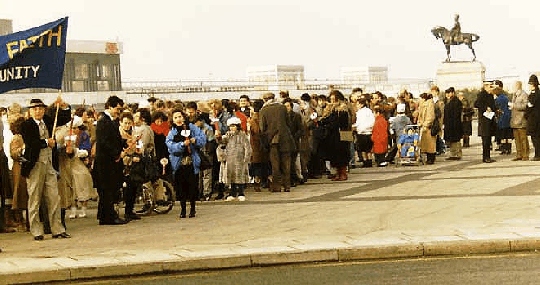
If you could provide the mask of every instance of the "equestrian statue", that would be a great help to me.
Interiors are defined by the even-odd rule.
[[[451,45],[455,45],[466,44],[472,52],[474,57],[472,61],[475,61],[476,57],[475,51],[472,45],[472,43],[479,40],[479,35],[472,33],[461,33],[461,27],[459,21],[459,16],[460,15],[456,14],[454,19],[455,21],[454,26],[449,32],[445,27],[439,26],[434,27],[431,31],[434,36],[438,39],[442,39],[443,43],[445,46],[447,53],[447,57],[446,62],[450,62],[450,49]]]

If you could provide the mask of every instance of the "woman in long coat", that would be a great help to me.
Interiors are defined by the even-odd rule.
[[[497,96],[495,100],[496,109],[497,115],[497,131],[496,129],[497,136],[501,141],[500,147],[501,149],[501,154],[511,154],[511,150],[512,146],[511,141],[513,138],[513,134],[512,129],[510,126],[511,115],[511,111],[508,106],[509,100],[502,87],[496,87],[493,91]]]
[[[15,212],[16,221],[19,225],[20,228],[29,231],[29,224],[28,220],[24,223],[22,214],[22,210],[28,211],[27,205],[28,201],[27,185],[26,180],[21,174],[21,162],[22,152],[24,148],[24,142],[20,132],[20,124],[26,120],[21,114],[16,115],[11,113],[12,117],[8,118],[10,122],[10,131],[14,134],[10,142],[10,156],[13,160],[12,172],[13,192],[13,201],[12,208]]]
[[[434,137],[431,133],[431,129],[433,125],[435,118],[435,104],[432,95],[428,93],[424,93],[420,95],[421,101],[419,105],[418,119],[417,123],[420,128],[420,133],[421,137],[420,142],[420,148],[421,152],[426,153],[427,157],[426,164],[432,164],[435,162],[436,148],[436,134]]]
[[[320,144],[320,148],[323,157],[330,161],[331,166],[335,168],[337,172],[336,176],[332,178],[335,181],[342,181],[348,179],[347,172],[347,167],[350,160],[350,152],[349,141],[340,141],[340,130],[344,130],[351,131],[351,123],[349,117],[349,108],[345,101],[344,95],[338,90],[334,90],[329,95],[330,101],[324,111],[323,117],[320,121],[320,126],[323,128],[326,135]]]
[[[268,185],[268,180],[269,170],[268,163],[269,161],[268,152],[262,150],[261,141],[261,133],[259,123],[260,121],[259,112],[262,107],[263,103],[262,101],[257,101],[257,100],[253,102],[253,112],[249,118],[248,129],[250,140],[252,152],[250,170],[250,176],[254,177],[254,191],[260,191],[261,183],[266,186]]]
[[[531,140],[535,151],[534,156],[532,159],[534,161],[540,161],[540,91],[539,82],[537,76],[533,74],[529,78],[528,82],[530,93],[528,97],[528,104],[526,112],[527,126],[527,134],[531,136]]]
[[[80,131],[79,127],[83,124],[82,118],[74,115],[73,123],[69,123],[58,128],[55,133],[59,150],[59,157],[60,177],[58,182],[58,186],[61,199],[61,207],[66,209],[70,208],[70,213],[69,218],[73,219],[77,217],[77,202],[81,204],[81,211],[78,216],[82,218],[86,217],[86,205],[88,200],[90,200],[92,191],[92,178],[90,172],[80,157],[88,157],[88,151],[80,149],[76,143],[76,138]],[[70,148],[68,151],[67,145],[69,140]],[[70,127],[74,128],[72,129],[70,137]]]
[[[463,92],[459,92],[458,95],[459,100],[462,102],[463,109],[462,114],[463,136],[463,143],[462,147],[466,148],[471,146],[470,145],[470,137],[472,134],[472,122],[474,113],[474,109],[471,106],[471,104],[469,100],[465,97],[464,96]]]

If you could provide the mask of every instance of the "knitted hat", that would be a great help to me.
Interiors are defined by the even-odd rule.
[[[239,118],[237,117],[232,117],[227,120],[227,126],[234,125],[232,124],[237,125],[241,124],[241,122]]]

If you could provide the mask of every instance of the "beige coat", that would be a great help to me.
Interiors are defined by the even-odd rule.
[[[428,153],[436,153],[436,136],[431,136],[431,129],[433,122],[435,118],[435,105],[432,99],[424,100],[422,99],[419,105],[418,120],[418,124],[420,128],[421,132],[420,146],[421,152]]]
[[[220,177],[219,181],[225,184],[229,185],[233,183],[238,184],[244,184],[249,183],[249,177],[248,166],[251,159],[252,150],[248,136],[245,132],[242,131],[232,135],[230,132],[223,136],[221,143],[218,147],[217,152],[218,160],[221,162],[220,167]],[[221,148],[225,145],[225,149]]]
[[[21,165],[19,161],[22,155],[22,151],[24,147],[24,142],[22,137],[19,133],[13,136],[13,137],[10,143],[10,156],[14,161],[12,169],[13,193],[13,209],[27,209],[28,196],[27,189],[26,179],[21,176]]]
[[[252,154],[251,163],[257,163],[268,162],[269,158],[267,152],[262,150],[261,145],[261,133],[259,123],[260,121],[259,116],[259,112],[254,112],[249,120],[250,128],[249,132],[250,134],[250,139],[252,150]]]
[[[57,145],[61,147],[59,150],[59,172],[60,176],[58,182],[59,193],[61,198],[60,207],[65,208],[75,205],[75,201],[86,201],[90,199],[93,193],[93,184],[91,175],[88,168],[80,158],[76,155],[68,155],[65,150],[65,137],[69,135],[69,126],[61,126],[56,132]]]
[[[525,118],[525,112],[527,108],[528,98],[528,94],[522,90],[518,90],[514,95],[512,99],[512,103],[511,118],[510,124],[512,128],[521,128],[525,129],[527,125],[527,121]]]

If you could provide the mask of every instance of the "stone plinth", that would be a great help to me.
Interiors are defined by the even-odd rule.
[[[457,61],[453,62],[442,62],[437,69],[436,80],[436,84],[442,90],[453,86],[456,90],[468,88],[469,89],[479,89],[482,85],[482,83],[485,79],[485,66],[479,61]]]

